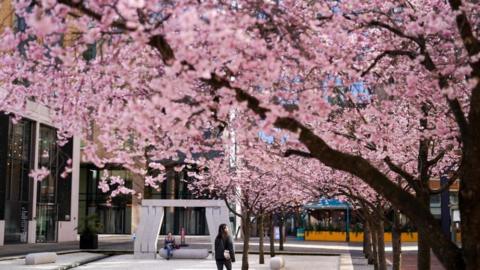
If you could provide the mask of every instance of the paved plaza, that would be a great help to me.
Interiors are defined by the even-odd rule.
[[[137,260],[133,259],[133,255],[121,255],[119,256],[115,256],[75,268],[73,269],[86,270],[130,270],[135,269],[141,270],[160,269],[183,270],[193,270],[197,269],[206,270],[216,270],[215,261],[211,259],[197,260],[166,260],[162,259],[152,260]],[[287,269],[298,270],[323,269],[339,269],[339,256],[284,256],[287,263]],[[258,255],[249,255],[250,265],[249,269],[254,270],[265,270],[269,269],[269,258],[267,255],[265,265],[258,264]],[[237,254],[237,261],[233,265],[233,269],[241,269],[241,256]]]
[[[193,270],[197,269],[204,270],[216,270],[215,261],[210,258],[197,260],[179,259],[166,260],[161,258],[157,259],[134,259],[132,254],[112,256],[108,257],[102,254],[80,252],[75,253],[59,255],[56,263],[37,265],[25,265],[24,259],[16,259],[0,261],[0,270],[54,270],[67,269],[90,270],[145,270],[158,269],[181,270]],[[335,270],[339,269],[343,270],[356,269],[351,267],[352,260],[345,260],[344,267],[340,267],[341,255],[325,255],[323,256],[284,256],[286,262],[287,270],[331,269]],[[265,270],[269,269],[270,256],[265,256],[265,264],[260,265],[258,262],[258,255],[249,255],[250,270]],[[233,265],[233,269],[241,269],[241,255],[237,253],[237,261]]]
[[[38,265],[25,265],[25,259],[21,258],[0,261],[0,270],[49,270],[66,269],[70,269],[74,266],[82,263],[86,263],[92,261],[98,260],[107,257],[103,254],[82,252],[77,253],[65,254],[57,256],[57,262],[53,263]]]
[[[102,235],[99,244],[99,248],[93,252],[85,252],[78,250],[78,242],[42,244],[8,245],[0,247],[0,270],[16,270],[22,269],[31,270],[35,269],[44,270],[71,269],[126,269],[130,270],[143,269],[176,269],[180,270],[199,269],[215,269],[215,262],[209,259],[203,260],[175,260],[167,261],[162,259],[154,260],[133,260],[133,247],[131,237],[124,235]],[[313,269],[366,270],[374,269],[372,265],[368,265],[361,252],[362,248],[360,243],[299,241],[294,238],[288,238],[284,251],[278,251],[278,243],[276,243],[276,250],[277,254],[285,257],[287,262],[287,269]],[[58,256],[57,263],[34,266],[25,266],[23,256],[29,253],[42,252],[47,251],[57,252]],[[416,269],[416,245],[403,243],[402,270],[411,270]],[[266,255],[266,265],[258,265],[258,238],[252,238],[250,245],[250,269],[267,269],[270,257],[268,253],[268,240],[265,247]],[[210,248],[210,243],[206,237],[188,236],[187,241],[189,248]],[[432,270],[443,270],[435,256],[432,255]],[[237,261],[234,265],[234,269],[240,269],[241,263],[241,253],[236,254]],[[238,253],[242,250],[242,241],[236,241],[235,245]],[[391,248],[387,243],[387,258],[391,263]]]

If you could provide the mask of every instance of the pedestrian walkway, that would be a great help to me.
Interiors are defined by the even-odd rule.
[[[402,251],[401,262],[401,266],[402,270],[417,270],[417,254],[415,253],[403,253]],[[445,270],[445,269],[441,264],[437,258],[432,251],[431,256],[431,270]],[[391,262],[392,260],[392,254],[387,254],[387,261]]]
[[[362,251],[362,243],[308,241],[300,241],[293,238],[289,237],[284,244],[284,251],[279,251],[279,245],[277,240],[275,244],[275,248],[278,253],[291,254],[307,254],[311,255],[332,254],[352,253],[356,255],[361,255]],[[58,252],[59,251],[78,251],[79,247],[78,240],[72,242],[52,243],[20,244],[0,246],[0,258],[12,256],[21,256],[28,253],[50,251]],[[133,252],[133,241],[131,235],[100,235],[98,252],[104,251]],[[211,249],[211,244],[209,238],[204,236],[187,236],[187,243],[193,248],[204,248]],[[257,253],[259,249],[259,239],[254,237],[250,243],[250,252]],[[401,248],[405,252],[415,252],[417,248],[416,244],[404,243]],[[235,249],[238,251],[242,250],[243,244],[241,240],[235,240]],[[267,237],[265,240],[265,251],[269,252],[269,241]],[[159,248],[163,243],[163,237],[159,237]],[[391,246],[387,245],[386,250],[387,252],[391,251]],[[178,235],[175,239],[179,240]]]
[[[77,270],[140,270],[162,269],[177,270],[216,270],[215,261],[211,259],[197,260],[165,260],[161,259],[153,260],[137,260],[133,259],[133,255],[120,255],[107,258],[103,260],[95,262],[75,268]],[[339,256],[284,256],[286,263],[286,270],[309,270],[316,269],[335,270],[339,269]],[[249,270],[265,270],[269,269],[269,256],[265,257],[265,264],[261,265],[258,262],[258,255],[249,255]],[[237,261],[233,265],[234,270],[241,269],[241,256],[237,256]]]
[[[0,261],[0,270],[51,270],[70,269],[79,265],[102,259],[107,257],[106,255],[94,253],[81,252],[77,253],[73,253],[69,254],[58,255],[56,263],[45,264],[37,265],[25,265],[25,259],[18,259],[4,260]]]
[[[373,265],[369,265],[367,260],[365,258],[361,257],[353,257],[349,254],[342,254],[340,257],[340,261],[339,270],[372,270],[374,269]]]

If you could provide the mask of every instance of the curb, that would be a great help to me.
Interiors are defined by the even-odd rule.
[[[114,255],[116,254],[109,253],[107,254],[99,254],[95,257],[82,260],[71,263],[67,265],[66,265],[59,266],[53,269],[57,270],[66,270],[74,268],[83,265],[93,262],[101,260],[109,257]],[[97,253],[101,253],[98,251],[94,252],[90,251],[80,250],[70,250],[68,251],[55,252],[58,254],[56,255],[62,255],[75,253],[84,252]],[[18,256],[6,257],[0,258],[0,261],[15,260],[24,259],[26,255],[21,255],[23,256]]]
[[[99,253],[101,252],[97,252],[78,250],[67,250],[65,251],[60,251],[54,252],[58,255],[61,255],[74,253],[85,252]],[[0,261],[15,260],[19,259],[23,259],[27,256],[25,255],[15,255],[17,256],[12,256],[0,257]],[[37,253],[35,252],[30,252],[33,253]]]
[[[61,266],[55,269],[58,270],[66,270],[70,269],[83,265],[97,261],[104,259],[111,256],[112,255],[99,255],[99,256],[92,258],[87,259],[72,263],[72,264]]]

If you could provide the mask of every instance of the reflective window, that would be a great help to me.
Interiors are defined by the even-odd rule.
[[[32,167],[33,153],[33,145],[32,141],[33,127],[33,123],[28,120],[24,119],[15,124],[9,121],[8,128],[8,146],[7,155],[5,191],[5,243],[27,243],[28,222],[31,210],[30,205],[30,198],[31,180],[28,175]]]
[[[57,215],[56,192],[56,180],[58,173],[58,167],[57,169],[58,160],[56,138],[56,133],[55,129],[47,126],[41,125],[40,129],[38,166],[39,168],[44,167],[50,171],[50,174],[44,179],[37,184],[37,228],[36,232],[37,236],[37,242],[55,242],[57,237]]]

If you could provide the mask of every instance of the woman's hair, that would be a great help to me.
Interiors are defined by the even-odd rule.
[[[223,239],[227,237],[227,232],[225,231],[227,227],[227,225],[225,224],[221,224],[219,227],[218,232],[217,239],[219,238],[223,238]]]

